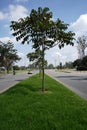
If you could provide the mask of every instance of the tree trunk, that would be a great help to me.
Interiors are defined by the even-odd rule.
[[[42,70],[40,66],[39,69],[39,77],[41,77]]]
[[[7,74],[9,74],[9,68],[6,68]]]
[[[44,85],[44,43],[43,41],[42,48],[42,92],[46,91],[45,90]]]

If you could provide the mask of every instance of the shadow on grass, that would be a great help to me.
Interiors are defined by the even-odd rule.
[[[34,93],[32,92],[36,93],[35,92],[39,93],[37,92],[42,92],[42,90],[41,79],[37,76],[38,77],[34,76],[33,75],[33,79],[29,79],[31,78],[24,80],[22,82],[21,79],[20,79],[16,81],[21,81],[14,86],[10,88],[5,92],[4,93],[8,95],[13,95],[11,94],[19,95],[17,94],[22,95],[27,95],[28,94],[29,96],[29,93]],[[45,92],[48,92],[47,88],[46,90],[45,88]]]

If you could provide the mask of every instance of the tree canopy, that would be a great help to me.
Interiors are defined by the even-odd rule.
[[[13,36],[15,36],[17,41],[22,40],[22,44],[27,43],[31,43],[30,41],[32,41],[32,46],[35,50],[42,49],[42,76],[43,78],[42,83],[43,85],[41,86],[44,86],[44,52],[45,50],[50,48],[56,45],[60,48],[64,47],[65,43],[67,45],[73,45],[74,33],[70,31],[67,31],[68,27],[68,24],[66,24],[62,21],[59,19],[58,19],[55,21],[52,19],[53,15],[50,11],[48,7],[43,8],[39,7],[38,10],[36,10],[32,9],[30,15],[23,19],[24,18],[22,18],[17,21],[11,21],[11,26],[10,24],[11,30],[15,31],[13,32]],[[42,88],[44,92],[44,87],[42,87]]]
[[[37,11],[33,9],[31,11],[30,15],[23,19],[22,18],[17,21],[11,21],[11,26],[10,26],[12,30],[14,30],[13,36],[15,36],[17,41],[22,40],[22,44],[26,43],[25,42],[29,43],[31,40],[33,44],[32,46],[35,48],[37,48],[41,46],[42,44],[42,40],[44,37],[45,41],[44,41],[45,43],[45,47],[50,47],[58,44],[58,45],[60,48],[64,46],[64,42],[67,46],[68,44],[73,45],[73,42],[72,42],[74,38],[73,37],[74,35],[75,34],[70,31],[66,31],[68,28],[68,24],[66,24],[62,21],[59,19],[58,19],[55,21],[52,20],[52,12],[50,12],[49,8],[46,7],[42,9],[40,6]]]
[[[14,46],[11,41],[9,41],[6,43],[0,42],[0,66],[4,66],[6,69],[8,73],[10,68],[14,63],[15,62],[17,61],[20,60],[19,56],[17,55],[17,51],[18,50],[14,49]]]
[[[77,70],[87,70],[87,56],[85,56],[81,59],[78,59],[73,62],[73,66],[76,67]]]

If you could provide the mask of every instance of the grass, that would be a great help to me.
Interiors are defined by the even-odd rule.
[[[26,80],[22,81],[16,85],[0,95],[0,130],[87,130],[87,102],[85,101],[74,93],[66,88],[61,84],[47,76],[46,74],[45,79],[45,84],[46,92],[44,93],[41,92],[41,78],[37,75],[35,75]]]

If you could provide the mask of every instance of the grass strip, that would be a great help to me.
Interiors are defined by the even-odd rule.
[[[87,128],[87,102],[65,87],[64,86],[53,79],[46,75],[45,76],[45,88],[46,90],[43,94],[41,91],[41,79],[38,74],[37,74],[19,83],[5,92],[1,94],[0,95],[0,130],[86,130]]]

